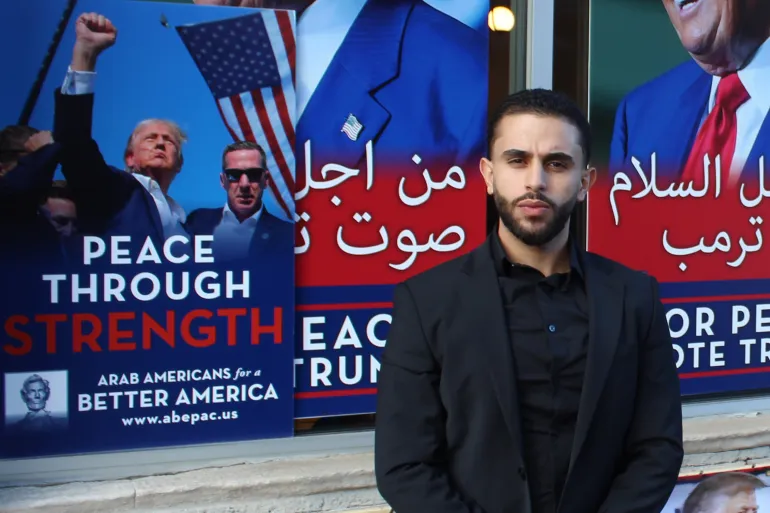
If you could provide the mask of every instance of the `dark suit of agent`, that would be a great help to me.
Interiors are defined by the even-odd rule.
[[[213,247],[216,260],[238,260],[246,258],[258,258],[274,255],[284,259],[292,258],[294,253],[293,224],[282,220],[269,213],[264,206],[263,198],[264,192],[269,185],[270,176],[266,166],[266,157],[264,149],[256,143],[248,141],[238,141],[226,147],[223,152],[220,182],[227,195],[227,200],[224,207],[193,210],[187,219],[186,228],[192,235],[214,235]]]
[[[61,145],[53,140],[51,133],[26,126],[11,125],[0,130],[0,261],[10,264],[18,265],[20,261],[32,265],[48,265],[63,262],[59,236],[53,222],[46,215],[45,203],[61,153]]]
[[[660,513],[675,485],[683,456],[680,390],[669,331],[654,278],[582,250],[569,237],[570,215],[577,202],[584,200],[597,172],[590,167],[590,130],[584,115],[567,99],[551,91],[535,90],[512,94],[492,116],[488,157],[479,166],[500,214],[499,227],[479,248],[396,286],[392,322],[379,377],[375,446],[375,468],[379,492],[398,513]]]

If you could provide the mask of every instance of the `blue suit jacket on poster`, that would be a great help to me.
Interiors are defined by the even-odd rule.
[[[164,241],[163,228],[155,202],[147,190],[127,172],[108,165],[91,135],[94,94],[64,95],[57,88],[55,95],[54,140],[63,144],[61,163],[63,173],[73,193],[78,210],[78,219],[82,233],[105,237],[116,235],[127,235],[132,237],[132,245],[141,246],[148,235],[158,248]]]
[[[656,152],[657,175],[677,179],[686,162],[699,128],[700,122],[706,110],[713,77],[701,69],[693,60],[678,66],[634,90],[626,96],[617,108],[610,151],[610,172],[625,171],[634,173],[630,158],[635,157],[641,162],[642,168],[649,177],[651,153]],[[760,155],[770,155],[770,115],[764,121],[750,154],[743,175],[756,176]],[[770,171],[770,161],[764,167]]]
[[[345,165],[354,165],[364,156],[367,141],[374,140],[375,158],[395,155],[407,167],[413,154],[442,156],[459,163],[468,157],[477,158],[483,154],[487,104],[487,44],[484,35],[419,0],[369,0],[359,14],[316,89],[298,122],[298,173],[303,168],[304,142],[310,138],[314,160],[317,155]],[[340,131],[349,114],[353,114],[364,126],[357,141],[352,141]]]
[[[254,257],[274,255],[288,259],[293,259],[294,251],[294,225],[278,218],[264,209],[260,217],[250,243],[249,250],[249,256]],[[186,230],[193,235],[213,235],[214,231],[221,221],[224,208],[202,208],[195,210],[188,215],[186,223]]]

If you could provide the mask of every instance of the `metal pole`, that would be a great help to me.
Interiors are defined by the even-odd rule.
[[[35,81],[28,95],[21,114],[18,120],[18,125],[27,125],[31,117],[33,111],[38,99],[52,62],[70,19],[73,12],[77,4],[77,0],[68,0],[67,5],[63,13],[38,73]]]

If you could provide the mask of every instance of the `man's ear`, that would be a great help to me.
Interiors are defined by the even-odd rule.
[[[597,169],[592,167],[587,169],[582,172],[580,189],[578,193],[578,200],[582,202],[586,197],[588,192],[595,182],[597,178]]]
[[[479,164],[479,170],[483,178],[486,185],[487,192],[488,196],[493,194],[493,166],[491,161],[486,158],[482,157]]]

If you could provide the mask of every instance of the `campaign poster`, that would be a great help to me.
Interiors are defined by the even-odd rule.
[[[770,479],[766,470],[754,469],[740,471],[722,472],[714,474],[681,478],[671,495],[668,502],[661,513],[755,513],[770,510]]]
[[[291,436],[293,431],[294,291],[294,242],[295,12],[285,10],[241,9],[113,0],[34,0],[0,5],[0,44],[6,51],[0,121],[0,313],[0,412],[0,457],[9,458],[106,451]]]
[[[452,0],[428,2],[420,0],[359,0],[341,3],[330,0],[317,0],[304,10],[299,9],[297,60],[297,167],[296,266],[297,298],[295,374],[296,416],[300,418],[375,413],[379,359],[387,339],[395,284],[469,250],[485,239],[486,199],[478,164],[485,152],[488,76],[487,0]]]
[[[485,239],[486,199],[477,165],[485,150],[488,85],[487,0],[179,0],[205,6],[229,6],[232,10],[266,7],[295,10],[297,17],[296,73],[296,107],[297,111],[295,204],[296,310],[294,377],[297,419],[371,413],[375,412],[380,356],[388,338],[394,284],[466,252]]]
[[[600,175],[588,201],[588,249],[650,274],[660,282],[660,292],[673,341],[673,356],[679,371],[683,396],[697,396],[770,389],[770,267],[766,266],[770,207],[770,107],[770,5],[766,2],[725,2],[730,8],[721,9],[709,0],[640,2],[632,0],[593,0],[591,5],[590,64],[590,117],[598,150],[594,160]]]

